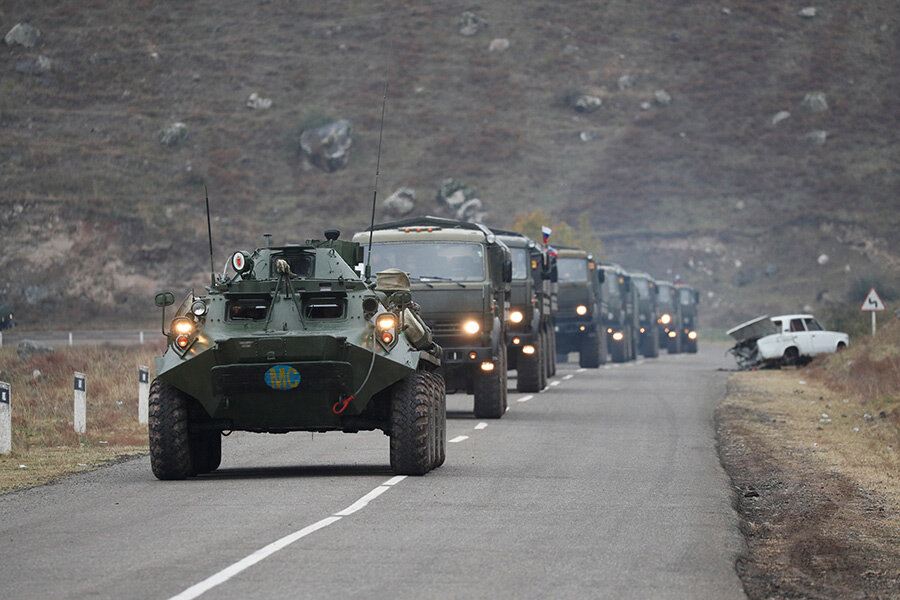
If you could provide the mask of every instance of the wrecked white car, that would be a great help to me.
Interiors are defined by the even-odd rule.
[[[740,369],[802,364],[809,361],[814,355],[839,351],[849,345],[849,336],[845,333],[824,330],[814,316],[809,314],[793,314],[772,317],[762,316],[737,326],[726,332],[738,342],[728,351],[736,357]]]

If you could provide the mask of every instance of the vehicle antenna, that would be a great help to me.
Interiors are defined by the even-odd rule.
[[[209,243],[211,273],[211,285],[215,286],[216,280],[215,268],[213,262],[213,247],[211,229],[211,223],[208,192],[206,184],[204,187],[205,192],[206,208]]]
[[[388,86],[388,79],[385,75],[381,119],[376,164],[375,180],[374,184],[372,209],[371,216],[369,241],[368,246],[367,259],[365,267],[365,277],[366,283],[370,283],[371,273],[370,265],[372,250],[374,226],[378,180],[380,172],[380,158],[382,146],[383,132],[387,90]]]

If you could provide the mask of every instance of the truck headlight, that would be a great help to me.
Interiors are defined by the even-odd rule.
[[[513,323],[517,324],[523,321],[524,315],[522,311],[518,310],[513,310],[509,316],[509,320]]]
[[[469,320],[463,323],[463,329],[467,334],[472,335],[476,334],[480,331],[481,327],[477,321],[473,320]]]
[[[576,314],[580,316],[583,316],[587,314],[588,310],[587,306],[585,305],[578,305],[575,310]]]
[[[664,313],[659,319],[659,323],[666,325],[668,325],[671,321],[671,315],[667,313]]]
[[[690,331],[688,334],[688,338],[691,340],[696,340],[698,336],[697,332],[695,331]]]
[[[195,331],[195,325],[191,319],[184,317],[176,317],[171,324],[171,331],[177,335],[182,335],[189,336]]]
[[[398,320],[396,316],[392,313],[382,313],[376,320],[376,334],[379,341],[387,350],[396,342],[396,327]]]
[[[621,341],[625,338],[623,332],[618,331],[614,333],[613,333],[612,337],[614,341]]]
[[[206,303],[198,299],[193,302],[190,309],[191,313],[198,317],[204,316],[207,312],[207,307]]]

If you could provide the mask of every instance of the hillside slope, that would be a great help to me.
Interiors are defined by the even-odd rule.
[[[625,0],[548,2],[500,0],[479,6],[460,2],[339,1],[325,3],[221,0],[168,3],[97,0],[93,2],[6,0],[0,7],[0,34],[25,20],[42,32],[36,47],[0,45],[0,113],[2,184],[0,191],[0,294],[15,306],[21,324],[102,321],[108,314],[152,323],[152,291],[200,286],[208,279],[203,189],[209,187],[218,266],[232,249],[255,247],[264,231],[279,241],[299,241],[333,225],[349,233],[367,225],[372,195],[384,80],[389,80],[379,198],[404,185],[416,189],[420,214],[440,211],[433,197],[443,178],[454,177],[476,188],[492,224],[503,226],[538,208],[573,223],[586,213],[609,258],[668,279],[677,274],[705,290],[705,324],[723,326],[756,314],[844,299],[856,278],[896,279],[900,269],[897,163],[900,156],[900,79],[896,68],[900,11],[893,0],[820,1],[814,19],[797,15],[806,3],[781,0],[633,2]],[[330,174],[309,165],[299,153],[300,132],[325,118],[346,118],[354,129],[349,165]],[[189,136],[175,147],[160,144],[160,130],[176,122],[185,122]],[[459,19],[470,10],[488,23],[473,36],[460,35]],[[571,102],[583,93],[603,100],[594,112],[577,112]],[[803,98],[824,92],[828,109],[815,113]],[[253,92],[274,102],[269,109],[250,109],[245,104]],[[49,71],[32,73],[39,55],[50,59]],[[509,39],[508,50],[488,51],[495,38]],[[823,146],[809,139],[815,131],[827,131]],[[777,112],[790,111],[790,118],[771,124]],[[393,217],[380,206],[377,218]]]

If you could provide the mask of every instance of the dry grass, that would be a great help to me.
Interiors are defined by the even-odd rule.
[[[0,458],[0,492],[47,482],[67,473],[83,470],[115,459],[119,456],[145,452],[147,445],[147,425],[138,425],[138,365],[150,365],[152,377],[154,351],[150,346],[136,347],[81,347],[58,349],[53,355],[35,356],[23,362],[19,359],[14,348],[0,348],[0,379],[11,384],[13,441],[11,455]],[[73,374],[76,370],[85,373],[87,380],[87,431],[84,435],[75,434],[73,426]],[[26,465],[28,469],[20,469],[18,465]]]

